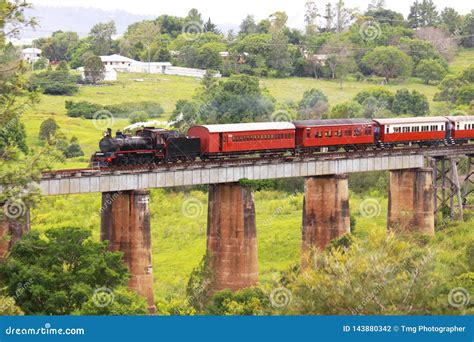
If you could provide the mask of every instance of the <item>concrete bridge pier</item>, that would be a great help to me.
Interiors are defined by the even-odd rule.
[[[7,256],[7,255],[14,243],[18,241],[22,236],[30,231],[30,209],[21,203],[14,203],[8,204],[8,203],[0,207],[0,260]]]
[[[301,254],[302,256],[302,266],[306,265],[308,256],[311,250],[315,248],[322,250],[326,248],[332,240],[350,232],[349,192],[348,187],[348,179],[347,175],[331,175],[327,176],[305,177],[303,214]]]
[[[131,276],[128,287],[147,299],[150,313],[156,312],[154,301],[151,244],[150,217],[148,204],[149,200],[149,191],[139,190],[132,191],[114,192],[106,192],[102,193],[101,221],[101,241],[108,240],[110,243],[108,248],[112,251],[120,251],[124,253],[124,261],[128,266]]]
[[[390,184],[388,204],[388,229],[398,232],[414,232],[429,235],[434,235],[434,214],[435,210],[434,206],[433,171],[429,168],[422,169],[400,170],[390,171]]]
[[[213,274],[213,290],[230,289],[234,291],[258,284],[258,266],[255,212],[253,196],[249,188],[243,187],[236,183],[209,185],[207,241],[207,254],[209,258],[209,267]]]

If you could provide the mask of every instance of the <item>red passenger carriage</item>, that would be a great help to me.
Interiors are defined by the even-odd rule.
[[[449,139],[450,127],[450,121],[444,117],[418,117],[416,118],[400,118],[378,119],[373,120],[378,126],[375,132],[376,139],[382,147],[387,147],[399,145],[407,145],[413,143],[421,146],[438,145],[444,143]]]
[[[375,124],[372,120],[364,119],[333,119],[331,120],[309,120],[295,121],[296,133],[296,144],[299,149],[303,151],[318,151],[322,148],[326,147],[330,150],[336,150],[343,147],[347,150],[353,150],[373,145],[374,141],[374,128]]]
[[[204,157],[228,156],[257,153],[262,154],[282,153],[295,148],[295,127],[292,123],[282,122],[267,122],[265,123],[251,123],[231,124],[209,125],[198,125],[191,127],[188,131],[188,135],[192,137],[198,137],[201,141],[201,156]]]
[[[474,140],[474,116],[447,116],[446,118],[450,121],[454,128],[452,135],[452,138],[457,142],[463,142],[461,143],[467,142],[470,140]]]

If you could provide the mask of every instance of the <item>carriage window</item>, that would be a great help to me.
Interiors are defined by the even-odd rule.
[[[386,132],[388,135],[389,131],[389,127],[386,128]]]
[[[372,133],[372,129],[370,127],[366,127],[365,130],[365,135],[371,135]]]
[[[352,130],[351,129],[347,129],[346,131],[345,129],[344,135],[347,136],[351,136],[352,134]]]
[[[356,128],[354,131],[354,136],[360,136],[362,132],[361,128]]]
[[[310,138],[311,134],[310,136],[311,132],[310,129],[307,129],[306,132],[306,138]]]
[[[324,135],[326,136],[324,137],[332,137],[332,131],[326,131]]]

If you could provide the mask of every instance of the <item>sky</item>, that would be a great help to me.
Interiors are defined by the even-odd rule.
[[[247,14],[252,14],[259,20],[278,10],[283,10],[289,15],[288,26],[296,28],[302,28],[305,0],[207,0],[126,0],[40,0],[28,0],[35,5],[61,7],[69,6],[74,7],[93,7],[108,10],[124,10],[134,14],[157,15],[166,14],[170,15],[185,16],[190,8],[197,8],[201,13],[203,18],[211,17],[213,22],[221,24],[239,24]],[[461,13],[466,13],[474,8],[472,0],[433,0],[439,10],[447,6],[452,7]],[[386,0],[386,7],[401,13],[406,17],[414,0]],[[366,9],[371,0],[345,0],[346,5],[351,8],[356,7],[362,11]],[[316,0],[316,4],[322,10],[327,0]]]

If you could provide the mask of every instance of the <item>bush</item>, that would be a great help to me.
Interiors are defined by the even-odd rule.
[[[67,115],[71,117],[82,117],[88,119],[92,119],[96,113],[104,109],[103,105],[96,104],[86,101],[81,101],[77,102],[71,101],[65,101],[65,107],[67,110]]]
[[[139,122],[145,122],[149,120],[149,117],[147,113],[143,111],[138,111],[131,114],[130,114],[129,118],[129,122],[132,124]]]
[[[468,85],[462,86],[459,90],[457,94],[457,101],[455,101],[459,104],[463,104],[468,105],[474,100],[474,84],[470,84]]]
[[[77,102],[71,101],[65,101],[65,107],[67,110],[67,115],[71,117],[82,117],[88,119],[93,119],[95,114],[100,111],[106,110],[114,117],[127,117],[135,112],[145,112],[149,118],[155,118],[160,116],[164,111],[162,107],[159,103],[148,101],[135,102],[123,103],[115,105],[110,105],[104,106],[86,101],[81,101]]]
[[[331,108],[331,113],[330,117],[335,119],[342,118],[356,118],[363,117],[363,106],[357,102],[353,102],[350,101],[338,104]]]
[[[263,292],[260,288],[256,287],[254,288],[248,288],[235,292],[235,293],[229,290],[225,290],[218,292],[213,295],[209,304],[206,308],[206,315],[267,315],[271,313],[271,308],[269,298],[269,296]]]
[[[327,112],[329,107],[328,100],[327,96],[320,90],[314,88],[304,92],[303,97],[299,104],[298,119],[308,119],[321,118],[323,114]]]
[[[424,83],[428,84],[432,81],[439,81],[443,79],[447,72],[445,68],[437,61],[433,59],[425,59],[421,60],[416,69],[415,75],[423,79]]]
[[[412,114],[416,116],[423,116],[429,112],[429,104],[427,99],[425,95],[415,90],[410,93],[407,89],[400,89],[396,92],[393,103],[392,108],[393,113],[400,114]]]
[[[29,83],[29,90],[39,90],[45,94],[56,95],[73,95],[78,92],[77,77],[71,74],[65,70],[47,70],[31,76]]]
[[[64,156],[67,158],[71,158],[83,156],[84,154],[80,145],[77,138],[76,137],[72,137],[70,143],[64,151]]]
[[[145,299],[134,292],[125,287],[119,287],[112,292],[113,296],[109,305],[99,306],[94,302],[94,298],[92,297],[86,302],[82,306],[75,314],[82,315],[144,315],[148,314],[147,305]]]
[[[14,245],[6,262],[0,264],[0,278],[3,285],[10,296],[16,295],[16,303],[26,314],[59,315],[66,315],[81,309],[82,305],[90,300],[96,288],[105,287],[113,290],[118,286],[124,286],[128,279],[128,270],[122,259],[122,253],[108,251],[106,243],[99,243],[91,240],[91,232],[82,228],[67,227],[47,230],[44,237],[37,232],[32,232],[26,235]],[[25,288],[23,292],[16,294],[17,289],[21,287]],[[25,286],[25,279],[31,286]]]

